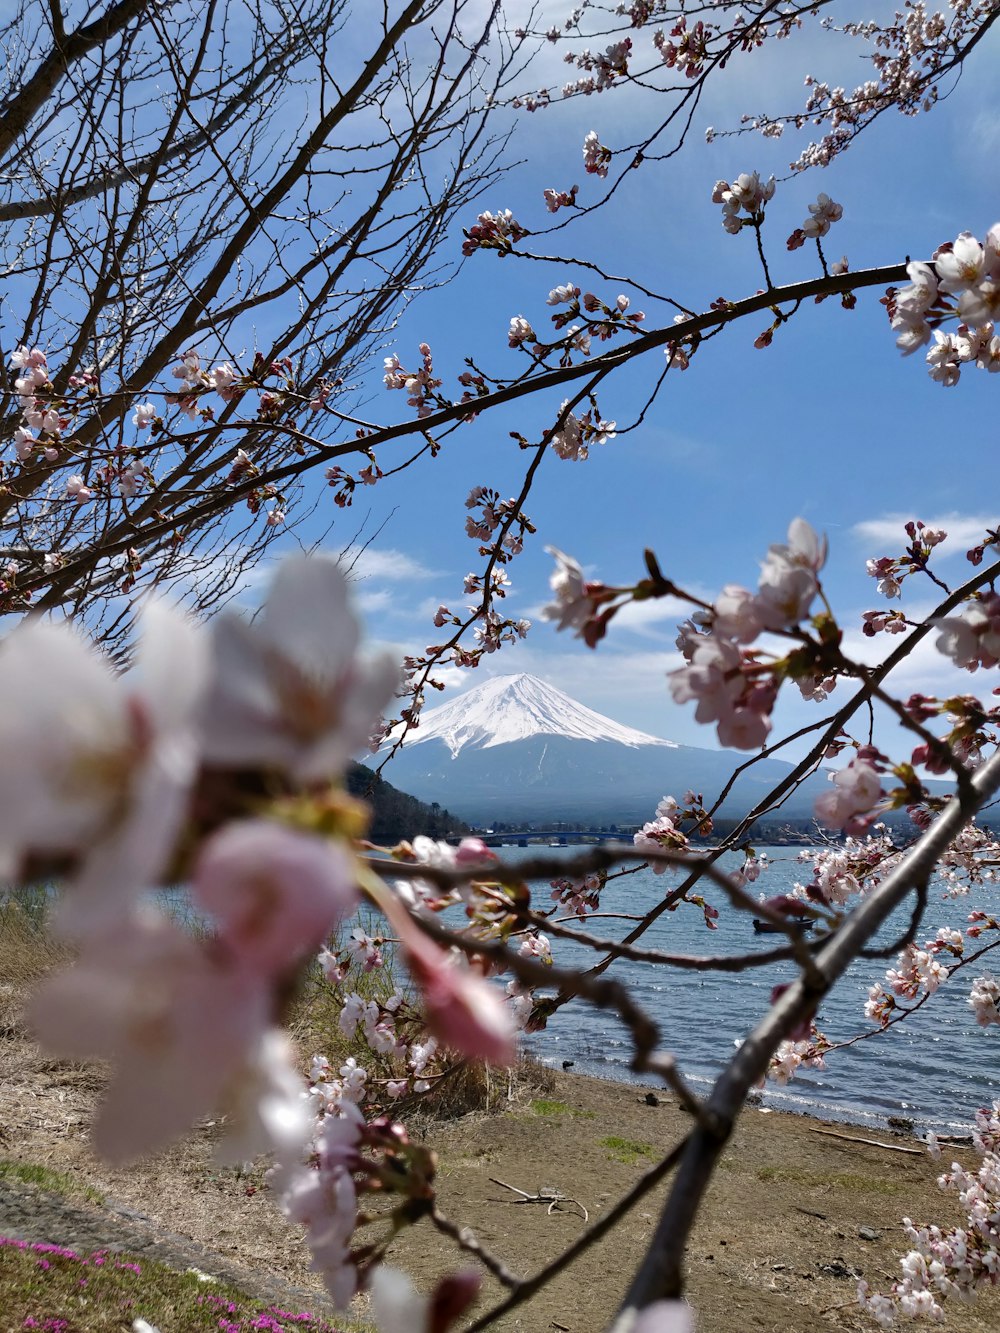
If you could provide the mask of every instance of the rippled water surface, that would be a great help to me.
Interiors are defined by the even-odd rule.
[[[975,969],[957,974],[921,1011],[892,1030],[828,1055],[825,1070],[805,1070],[784,1088],[768,1084],[764,1101],[772,1106],[876,1125],[893,1115],[912,1118],[916,1129],[960,1130],[968,1126],[976,1109],[1000,1096],[1000,1028],[979,1029],[966,1002]],[[680,972],[646,963],[617,963],[614,973],[629,983],[639,1001],[661,1026],[664,1040],[693,1084],[707,1085],[767,1007],[772,986],[795,977],[794,965],[780,964],[736,974]],[[556,1013],[545,1032],[528,1038],[529,1048],[554,1067],[573,1060],[575,1071],[628,1082],[629,1035],[618,1018],[577,1003]],[[643,945],[679,953],[736,954],[774,946],[775,937],[755,936],[748,918],[723,907],[716,932],[707,931],[699,909],[688,906],[663,916],[645,935]],[[892,962],[858,961],[822,1005],[817,1024],[831,1041],[842,1041],[872,1027],[862,1012],[868,989]],[[633,913],[646,909],[663,895],[664,878],[645,871],[612,883],[605,892],[602,910]],[[752,888],[773,895],[805,877],[794,848],[767,849],[773,865]],[[925,923],[928,938],[940,925],[963,926],[969,909],[985,905],[974,893],[966,900],[942,902],[933,895]],[[568,965],[593,956],[588,949],[557,942],[557,961]],[[590,928],[604,936],[623,935],[630,924],[598,917]],[[884,934],[885,943],[899,935],[904,919],[901,915]],[[538,848],[504,850],[504,858],[537,854]]]

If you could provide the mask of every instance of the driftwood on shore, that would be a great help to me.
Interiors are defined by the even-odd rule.
[[[549,1189],[544,1187],[534,1193],[526,1192],[503,1181],[493,1177],[489,1177],[491,1182],[520,1196],[515,1202],[520,1203],[544,1203],[548,1205],[547,1212],[551,1215],[558,1205],[563,1204],[573,1205],[580,1210],[585,1223],[589,1221],[589,1212],[583,1204],[559,1191]]]
[[[888,1143],[864,1137],[849,1135],[830,1130],[810,1126],[811,1132],[850,1142],[873,1146],[887,1150],[911,1155],[922,1156],[924,1149],[911,1148],[896,1144]]]

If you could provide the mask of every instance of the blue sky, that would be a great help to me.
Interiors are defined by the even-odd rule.
[[[714,746],[714,734],[672,703],[664,679],[675,658],[676,608],[657,603],[625,614],[596,653],[538,619],[553,564],[543,547],[556,544],[608,583],[641,577],[643,546],[652,546],[670,578],[705,596],[729,581],[755,586],[759,560],[798,514],[829,535],[831,552],[824,583],[856,649],[870,660],[880,648],[857,633],[862,611],[882,605],[864,568],[866,557],[902,551],[904,520],[919,517],[955,534],[941,551],[944,576],[962,582],[965,550],[980,524],[1000,521],[995,458],[1000,385],[981,371],[966,370],[958,387],[945,389],[928,379],[921,354],[905,360],[897,352],[876,290],[861,294],[853,313],[833,301],[806,309],[762,352],[751,346],[766,318],[733,326],[703,348],[686,374],[672,374],[643,426],[572,463],[549,454],[527,507],[539,530],[510,568],[509,610],[535,622],[526,643],[494,653],[476,672],[447,671],[448,699],[488,675],[530,670],[624,723],[689,744]],[[710,198],[715,179],[751,170],[783,176],[808,136],[722,138],[706,146],[703,129],[736,124],[742,111],[790,111],[802,105],[806,71],[852,85],[866,76],[853,46],[830,45],[815,32],[734,63],[698,112],[688,146],[673,160],[633,173],[608,208],[531,244],[539,252],[583,256],[703,310],[719,294],[738,300],[761,285],[751,234],[726,235]],[[939,107],[915,120],[887,114],[834,166],[781,182],[769,210],[769,258],[778,284],[812,276],[818,268],[808,249],[788,255],[783,242],[821,189],[845,207],[826,242],[828,259],[846,253],[853,269],[927,255],[964,228],[981,236],[1000,216],[1000,98],[995,79],[1000,43],[993,32]],[[411,652],[439,640],[430,620],[439,603],[462,609],[462,577],[482,564],[465,532],[465,495],[477,483],[516,494],[527,458],[507,436],[515,427],[536,440],[553,419],[563,395],[556,393],[480,420],[447,440],[442,454],[362,492],[333,530],[331,545],[347,538],[367,514],[367,530],[382,529],[358,565],[360,597],[372,638]],[[505,344],[510,317],[523,314],[541,331],[551,313],[544,300],[551,286],[570,280],[609,299],[625,291],[654,327],[669,323],[670,312],[621,284],[602,284],[568,263],[526,264],[484,253],[473,256],[450,285],[416,299],[390,347],[408,367],[417,361],[416,343],[428,340],[447,391],[470,354],[489,370],[508,374],[519,362]],[[581,140],[593,128],[612,149],[634,139],[636,118],[653,113],[650,97],[581,98],[520,119],[512,151],[522,162],[480,207],[509,207],[532,230],[551,224],[540,191],[579,184],[582,203],[597,199],[600,185],[582,171]],[[606,383],[599,396],[603,415],[626,425],[663,363],[656,351]],[[986,688],[926,649],[907,671],[900,692]],[[404,415],[403,394],[388,394],[373,375],[364,415],[388,421]],[[793,703],[776,716],[791,726],[819,717],[815,705]],[[913,582],[908,613],[933,604],[926,591]]]

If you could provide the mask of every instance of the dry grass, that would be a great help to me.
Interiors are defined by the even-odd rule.
[[[468,1061],[456,1063],[421,1100],[417,1106],[419,1117],[431,1121],[450,1120],[476,1113],[486,1116],[499,1115],[534,1097],[551,1093],[555,1082],[553,1072],[530,1056],[522,1055],[515,1066],[508,1069],[497,1068],[481,1062]]]
[[[18,889],[0,893],[0,1032],[7,1036],[23,1035],[20,1013],[28,993],[37,982],[55,968],[68,965],[74,956],[71,948],[51,935],[47,921],[48,897],[43,889]]]

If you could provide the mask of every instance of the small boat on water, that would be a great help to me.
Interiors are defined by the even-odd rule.
[[[753,918],[752,924],[755,932],[761,934],[782,934],[787,933],[782,927],[769,921]],[[787,922],[788,926],[801,934],[814,928],[815,920],[810,917],[790,917]]]

